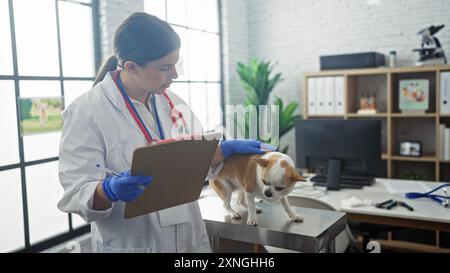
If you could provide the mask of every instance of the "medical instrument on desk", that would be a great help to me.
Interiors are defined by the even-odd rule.
[[[449,183],[445,183],[428,192],[422,193],[414,192],[410,192],[405,194],[405,197],[409,199],[425,198],[429,198],[434,201],[446,208],[450,206],[449,205],[450,196],[448,195],[446,187],[450,186],[450,184]],[[443,195],[433,194],[433,192],[435,192],[441,189],[443,188],[444,193],[447,195]]]
[[[123,176],[115,172],[108,168],[100,166],[99,164],[96,164],[96,167],[100,169],[108,174],[113,175],[119,177],[123,177]],[[138,187],[143,190],[145,190],[145,186],[141,185],[138,186]]]
[[[405,202],[397,200],[391,199],[388,200],[380,203],[375,204],[375,207],[389,210],[397,206],[401,206],[411,211],[414,211],[414,208],[409,205]]]

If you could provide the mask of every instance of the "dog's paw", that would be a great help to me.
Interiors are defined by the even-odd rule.
[[[303,217],[296,215],[292,216],[294,217],[290,217],[293,223],[294,222],[300,223],[304,221]]]
[[[231,215],[232,219],[237,220],[241,219],[241,216],[236,212]]]
[[[251,217],[249,216],[247,221],[247,225],[252,226],[257,226],[257,221],[256,217]]]
[[[261,208],[256,208],[256,213],[259,214],[263,212],[263,209]]]

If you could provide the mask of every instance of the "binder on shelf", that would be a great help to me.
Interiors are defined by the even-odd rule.
[[[444,153],[444,160],[450,160],[450,128],[445,128],[445,133],[444,142],[445,140],[444,148],[445,152]]]
[[[440,146],[439,154],[439,158],[440,160],[444,160],[445,158],[445,128],[446,130],[445,124],[440,124],[439,129],[439,139],[440,143],[439,148]]]
[[[317,94],[316,98],[317,108],[317,114],[321,115],[326,114],[326,92],[325,77],[319,77],[317,78],[316,79],[316,88]]]
[[[326,114],[329,115],[333,115],[336,113],[335,104],[335,94],[334,77],[326,77],[325,80],[326,100]]]
[[[441,72],[440,77],[440,113],[443,114],[450,114],[450,72]]]
[[[335,114],[340,115],[341,115],[345,114],[344,101],[345,98],[344,93],[345,88],[344,83],[344,77],[340,76],[336,77],[335,78],[335,110],[336,108]]]
[[[308,98],[308,115],[314,115],[318,113],[317,106],[317,92],[316,85],[317,79],[315,78],[308,78],[308,90],[307,94]]]

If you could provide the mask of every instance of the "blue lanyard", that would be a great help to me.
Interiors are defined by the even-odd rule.
[[[124,90],[124,87],[119,76],[116,77],[117,81],[117,84],[122,95],[128,103],[134,113],[134,116],[132,112],[133,116],[137,117],[142,126],[143,127],[150,138],[149,142],[152,142],[153,139],[148,129],[140,116],[138,112],[131,101],[131,100]],[[165,138],[163,133],[162,130],[159,118],[157,111],[154,95],[152,95],[151,99],[153,107],[154,107],[156,115],[156,119],[158,128],[160,134],[160,138],[163,139]],[[143,131],[144,135],[146,134]]]
[[[450,184],[446,182],[446,184],[441,185],[432,190],[428,192],[422,193],[412,192],[406,193],[405,197],[409,199],[425,198],[429,198],[445,207],[447,207],[449,203],[450,196],[445,196],[436,194],[432,194],[432,193],[441,189],[442,188],[450,186]]]
[[[153,105],[154,111],[155,109],[155,114],[158,128],[160,136],[161,139],[165,139],[164,133],[163,132],[161,126],[157,109],[155,99],[155,95],[151,95],[151,101]]]

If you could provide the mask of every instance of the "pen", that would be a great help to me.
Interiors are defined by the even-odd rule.
[[[119,177],[121,177],[123,176],[105,167],[103,167],[98,164],[96,164],[96,167],[104,171],[109,174]]]
[[[400,202],[400,205],[406,208],[411,211],[414,211],[413,207],[412,207],[406,203],[404,202]]]
[[[105,167],[103,167],[98,164],[96,164],[96,167],[104,171],[108,174],[109,174],[119,177],[123,177],[123,176]],[[142,185],[138,185],[139,189],[144,190],[145,190],[146,187]]]
[[[378,208],[382,208],[388,205],[389,204],[390,204],[394,201],[393,199],[389,199],[389,200],[379,203],[378,203],[374,205]]]

